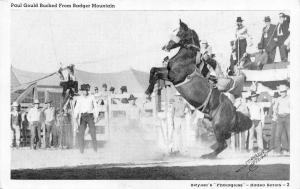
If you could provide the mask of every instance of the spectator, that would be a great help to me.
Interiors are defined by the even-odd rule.
[[[115,88],[114,87],[110,87],[109,91],[110,91],[111,94],[114,94],[115,92]]]
[[[237,54],[236,50],[237,51],[235,47],[235,41],[230,41],[231,50],[230,61],[230,65],[227,71],[229,76],[233,76],[234,74],[234,66],[238,63],[237,58]]]
[[[35,99],[33,103],[34,107],[31,108],[28,113],[28,117],[27,117],[30,124],[31,136],[31,149],[36,149],[37,147],[40,148],[41,146],[41,126],[43,119],[43,112],[39,107],[39,100],[37,99]]]
[[[25,111],[21,114],[21,118],[22,122],[21,122],[22,138],[23,139],[22,142],[23,146],[26,146],[27,144],[27,130],[29,127],[29,123],[27,117],[28,112],[26,111]]]
[[[187,129],[183,128],[186,127],[186,122],[185,117],[186,113],[186,109],[190,109],[188,105],[181,96],[177,93],[174,104],[173,105],[171,111],[171,117],[173,121],[174,126],[172,132],[173,140],[172,138],[172,143],[171,154],[177,155],[178,154],[186,150],[183,148],[185,147],[183,135],[183,132]]]
[[[127,86],[123,86],[120,88],[121,94],[127,93]]]
[[[276,36],[276,25],[272,24],[271,25],[271,20],[269,16],[266,16],[264,19],[265,25],[263,29],[260,43],[262,47],[268,55],[268,63],[273,63],[275,58],[276,50],[276,41],[274,40]]]
[[[277,103],[278,97],[280,96],[278,92],[274,92],[273,97],[271,104],[270,111],[269,113],[272,117],[272,125],[271,136],[270,149],[274,149],[275,147],[275,141],[276,129],[277,125],[275,116],[275,106]]]
[[[289,28],[290,18],[289,16],[283,13],[280,13],[279,16],[279,22],[276,29],[277,29],[276,34],[275,41],[277,41],[277,44],[279,48],[281,60],[282,62],[286,62],[287,60],[287,47],[285,44],[285,42],[288,38],[290,34]]]
[[[258,44],[258,48],[259,52],[254,53],[250,54],[246,53],[244,54],[242,59],[241,60],[241,67],[246,69],[253,70],[261,70],[266,63],[267,63],[268,59],[268,55],[267,53],[263,51],[262,44]]]
[[[289,97],[287,94],[287,86],[285,85],[280,85],[279,88],[280,96],[276,102],[274,109],[274,120],[278,121],[277,122],[277,125],[275,135],[275,148],[274,153],[277,154],[283,153],[284,154],[288,154],[290,149],[289,145],[290,141],[290,106]]]
[[[206,59],[209,57],[212,57],[212,48],[208,43],[206,40],[202,40],[201,43],[201,54],[207,56],[208,56]]]
[[[13,108],[11,114],[11,120],[12,142],[12,146],[16,145],[17,148],[19,148],[20,144],[20,138],[21,134],[20,133],[21,119],[21,115],[18,109],[19,105],[17,102],[13,102],[12,107]]]
[[[43,111],[45,118],[46,138],[45,136],[45,138],[46,148],[50,148],[51,146],[50,140],[50,136],[54,137],[53,136],[53,132],[55,125],[55,107],[52,106],[52,101],[48,99],[45,103],[46,104],[46,108]]]
[[[237,21],[237,26],[235,36],[236,40],[235,41],[235,48],[237,52],[237,59],[238,63],[239,61],[242,57],[246,51],[247,49],[247,38],[251,40],[252,40],[248,32],[247,28],[243,25],[243,21],[241,17],[237,17],[236,23]],[[250,42],[250,46],[252,45]]]
[[[129,98],[128,99],[128,100],[130,104],[130,106],[128,110],[126,115],[127,115],[129,122],[129,127],[132,128],[138,127],[140,124],[141,111],[139,107],[136,105],[136,101],[137,97],[135,97],[132,93]]]
[[[251,97],[251,102],[249,102],[248,106],[250,117],[253,123],[253,126],[250,128],[249,133],[249,150],[252,151],[254,146],[253,147],[254,141],[254,133],[256,130],[256,138],[258,149],[258,150],[262,150],[263,148],[262,128],[262,127],[264,119],[264,113],[262,108],[257,102],[257,96],[259,95],[254,92],[252,92]]]
[[[60,134],[60,145],[62,149],[70,149],[72,146],[72,132],[71,115],[63,110],[58,114],[58,121],[57,125],[59,126]]]
[[[250,116],[248,106],[247,108],[246,98],[250,97],[249,96],[248,93],[242,93],[242,97],[237,98],[235,101],[235,106],[237,110],[238,111],[242,113],[247,116]],[[240,140],[239,142],[240,148],[243,152],[244,151],[246,150],[246,132],[248,131],[243,131],[245,132],[240,133],[240,138],[239,138]]]
[[[80,90],[84,93],[77,100],[77,102],[74,111],[74,116],[79,126],[78,131],[79,129],[79,143],[80,153],[84,153],[84,141],[85,131],[88,124],[89,128],[89,132],[90,132],[93,145],[93,148],[96,153],[97,149],[97,145],[96,134],[95,122],[97,122],[98,117],[97,113],[98,113],[96,108],[97,106],[93,96],[89,94],[90,86],[89,84],[82,84]]]

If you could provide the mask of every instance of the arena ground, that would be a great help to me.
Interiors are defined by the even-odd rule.
[[[262,180],[288,180],[290,175],[289,157],[285,156],[274,156],[268,155],[257,163],[257,169],[253,171],[248,171],[252,168],[248,166],[242,168],[247,160],[255,154],[235,152],[229,149],[220,155],[217,159],[209,160],[199,158],[202,152],[185,154],[181,156],[171,157],[157,151],[146,154],[146,150],[137,154],[130,150],[118,151],[108,151],[103,148],[96,153],[89,149],[83,154],[80,154],[78,150],[74,149],[70,150],[45,150],[43,149],[34,151],[25,148],[21,149],[12,149],[11,179],[155,179],[168,179],[191,180],[195,179],[200,180],[253,180],[257,179]]]

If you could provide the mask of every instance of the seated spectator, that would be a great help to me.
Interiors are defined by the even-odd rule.
[[[263,44],[258,44],[258,48],[259,52],[253,53],[251,54],[245,53],[241,60],[241,64],[240,66],[245,69],[254,70],[261,70],[266,63],[267,63],[268,59],[268,54],[263,50],[262,45]]]

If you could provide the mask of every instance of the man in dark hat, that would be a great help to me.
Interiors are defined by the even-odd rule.
[[[243,25],[243,19],[241,17],[237,17],[236,24],[237,22],[237,26],[235,36],[236,37],[235,46],[237,53],[237,59],[238,63],[239,61],[242,57],[246,51],[247,47],[247,39],[248,37],[251,41],[252,40],[251,37],[248,33],[248,32],[247,28]],[[251,47],[251,42],[250,45]]]
[[[281,61],[286,62],[287,60],[287,55],[288,51],[286,46],[285,43],[285,42],[288,38],[290,34],[289,28],[290,20],[290,16],[287,15],[283,13],[279,13],[279,22],[276,29],[276,34],[275,41],[277,41],[277,44],[279,48],[280,53]]]
[[[127,86],[123,86],[120,88],[121,94],[127,93]]]
[[[140,120],[141,109],[137,106],[136,101],[137,97],[136,97],[132,94],[131,94],[128,99],[129,103],[129,105],[130,105],[126,114],[129,121],[129,127],[135,127],[139,126]]]
[[[276,36],[276,25],[272,24],[271,25],[271,20],[269,16],[266,16],[264,19],[265,25],[263,29],[261,39],[259,45],[260,43],[262,47],[268,54],[268,63],[273,63],[275,58],[276,48],[277,45],[275,40],[274,40]]]
[[[250,117],[253,123],[252,127],[249,130],[249,149],[250,151],[253,150],[254,145],[254,131],[256,131],[256,138],[258,149],[259,151],[264,149],[263,148],[262,127],[264,119],[264,114],[262,106],[260,106],[257,102],[257,97],[260,95],[255,92],[252,92],[251,95],[251,102],[248,103],[248,106]]]
[[[97,150],[96,130],[95,125],[95,121],[98,117],[97,112],[97,105],[93,96],[89,94],[90,87],[89,84],[82,84],[80,89],[82,92],[82,96],[80,96],[77,100],[74,112],[75,117],[79,126],[78,131],[79,129],[79,139],[78,137],[80,152],[83,153],[84,151],[84,138],[85,132],[87,125],[88,125],[91,136],[94,151],[96,152]]]
[[[109,90],[111,93],[112,94],[116,93],[115,92],[115,89],[112,85]]]

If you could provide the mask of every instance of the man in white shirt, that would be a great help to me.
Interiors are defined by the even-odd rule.
[[[45,140],[46,146],[46,148],[50,148],[51,144],[50,143],[50,135],[54,138],[52,134],[56,132],[52,132],[56,129],[55,126],[56,117],[55,112],[55,107],[52,106],[52,101],[48,99],[45,103],[46,104],[46,108],[43,111],[45,118],[46,136]]]
[[[243,19],[241,17],[237,17],[236,24],[237,22],[237,26],[235,36],[236,39],[235,44],[236,47],[235,48],[237,51],[237,61],[239,61],[242,57],[245,52],[246,52],[247,46],[247,38],[251,40],[251,38],[246,27],[243,24]],[[252,44],[248,45],[251,46]]]
[[[253,123],[253,126],[250,128],[249,133],[249,149],[250,151],[253,150],[254,136],[254,131],[256,131],[257,135],[257,142],[258,150],[263,150],[263,145],[262,130],[264,118],[264,114],[262,106],[260,106],[257,102],[257,96],[259,95],[254,92],[252,92],[251,97],[251,102],[249,102],[248,106],[250,117]]]
[[[27,118],[30,124],[31,136],[31,149],[36,149],[37,146],[39,148],[41,145],[41,124],[43,120],[43,113],[42,109],[39,108],[39,100],[37,99],[35,99],[33,103],[34,105],[34,107],[30,109],[28,113]]]
[[[74,111],[75,118],[79,126],[78,131],[79,129],[79,144],[80,152],[83,153],[84,151],[84,139],[85,131],[88,124],[89,127],[89,131],[91,135],[94,150],[96,153],[97,149],[96,131],[95,124],[96,120],[98,116],[97,113],[97,105],[93,96],[89,94],[90,87],[89,84],[83,84],[80,89],[82,92],[82,96],[78,97]]]
[[[275,135],[275,142],[274,147],[275,147],[274,151],[278,154],[282,152],[283,153],[287,153],[289,152],[290,134],[290,100],[288,95],[287,94],[287,86],[285,85],[280,85],[279,88],[280,96],[275,103],[274,108],[274,113],[273,117],[277,122],[276,130]]]

